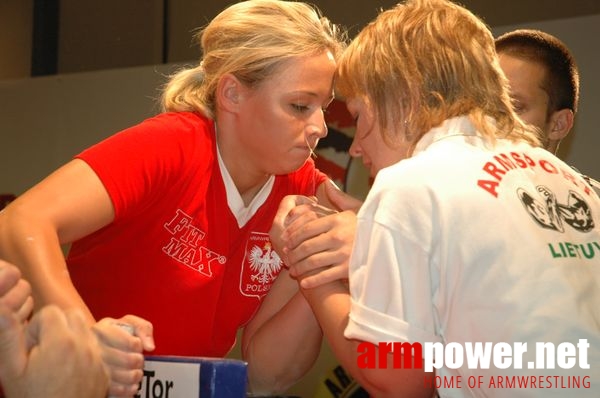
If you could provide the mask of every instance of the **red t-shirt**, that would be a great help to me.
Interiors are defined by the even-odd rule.
[[[268,232],[281,199],[288,194],[314,195],[316,187],[326,179],[309,159],[299,171],[287,175],[277,176],[269,196],[245,225],[240,228],[227,203],[226,192],[217,159],[215,134],[213,122],[196,114],[183,112],[161,114],[123,131],[86,150],[77,156],[89,164],[101,179],[111,198],[115,209],[115,219],[113,223],[73,244],[67,260],[73,282],[96,319],[134,314],[153,322],[157,355],[224,356],[233,346],[238,328],[248,322],[281,269],[281,263],[271,248]]]

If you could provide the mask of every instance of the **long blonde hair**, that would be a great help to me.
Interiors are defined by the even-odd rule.
[[[492,140],[501,137],[517,140],[525,140],[534,145],[540,144],[535,130],[523,124],[513,111],[508,90],[508,83],[499,65],[491,32],[481,20],[464,8],[446,0],[409,0],[382,13],[362,30],[349,46],[339,60],[336,81],[336,92],[343,97],[362,97],[372,106],[376,113],[386,142],[390,145],[407,138],[414,145],[426,132],[452,117],[468,115],[480,132]],[[400,136],[399,131],[404,131],[404,137]]]
[[[329,50],[336,59],[345,46],[345,32],[321,15],[318,9],[301,2],[273,0],[253,0],[237,3],[227,8],[214,18],[196,37],[200,44],[203,56],[199,64],[192,68],[181,70],[171,77],[164,90],[162,97],[162,108],[167,111],[197,111],[210,118],[215,118],[215,91],[220,78],[225,74],[230,73],[249,86],[254,86],[271,76],[282,63],[294,57],[318,54]]]

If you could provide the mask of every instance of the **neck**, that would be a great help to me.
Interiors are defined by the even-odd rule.
[[[223,148],[218,144],[219,152],[224,166],[244,203],[245,207],[249,205],[257,194],[268,180],[270,175],[262,173],[257,173],[252,171],[253,169],[246,158],[242,157],[237,153],[232,155],[227,149],[227,147]]]
[[[241,147],[238,136],[235,132],[239,132],[240,126],[238,126],[230,113],[221,113],[215,122],[216,138],[219,152],[222,160],[237,190],[246,206],[253,200],[256,195],[268,180],[270,175],[260,171],[253,161],[252,157],[247,155]]]

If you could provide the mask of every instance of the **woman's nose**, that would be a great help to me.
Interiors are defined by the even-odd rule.
[[[319,138],[324,138],[328,132],[328,128],[325,119],[323,110],[319,110],[318,112],[314,112],[310,121],[310,128],[309,135],[315,135]]]
[[[354,137],[350,146],[349,151],[350,156],[354,157],[358,157],[362,156],[362,151],[359,144],[357,142],[358,140]]]

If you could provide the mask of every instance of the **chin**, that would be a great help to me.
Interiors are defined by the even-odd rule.
[[[282,175],[289,174],[295,172],[301,168],[305,163],[308,158],[307,158],[302,161],[294,161],[290,159],[286,159],[285,162],[280,162],[276,168],[273,169],[275,170],[272,174],[278,175]]]

